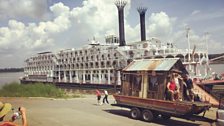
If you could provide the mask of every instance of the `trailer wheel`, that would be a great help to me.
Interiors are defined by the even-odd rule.
[[[161,115],[161,118],[165,120],[167,120],[171,118],[171,116],[167,115]]]
[[[142,118],[144,121],[151,122],[154,118],[153,113],[149,110],[144,110],[142,113]]]
[[[130,112],[131,118],[135,119],[139,119],[141,115],[141,113],[140,109],[136,108],[132,108]]]

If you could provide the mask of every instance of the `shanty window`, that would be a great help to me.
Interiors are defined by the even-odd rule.
[[[158,89],[157,90],[158,86],[158,76],[157,72],[153,71],[152,70],[152,74],[151,72],[150,75],[148,77],[148,82],[149,86],[148,84],[149,90],[157,91]]]
[[[136,75],[132,78],[134,78],[134,88],[138,90],[141,90],[142,76],[140,75]]]

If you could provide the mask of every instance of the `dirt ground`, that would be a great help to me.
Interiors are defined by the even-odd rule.
[[[93,95],[85,95],[84,98],[63,99],[43,98],[0,98],[1,102],[8,102],[12,104],[14,108],[19,108],[17,107],[24,106],[27,110],[27,117],[29,126],[99,126],[103,125],[108,126],[157,126],[165,125],[176,126],[215,126],[215,119],[216,109],[212,108],[206,112],[204,119],[200,116],[196,116],[194,121],[172,117],[170,120],[156,120],[152,122],[146,122],[139,120],[134,120],[129,117],[129,110],[124,108],[116,107],[112,106],[109,104],[100,105],[100,106],[96,104],[96,97]],[[114,102],[113,96],[109,96],[109,102],[112,103]],[[17,119],[17,123],[21,124],[21,119]],[[7,119],[11,117],[12,111],[6,118]]]

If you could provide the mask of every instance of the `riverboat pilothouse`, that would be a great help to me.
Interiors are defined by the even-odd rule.
[[[201,72],[196,68],[201,65],[206,68],[207,68],[206,64],[201,63],[208,59],[208,54],[206,50],[183,49],[179,49],[172,44],[174,43],[165,43],[161,41],[157,38],[146,39],[145,24],[145,13],[147,9],[143,7],[137,9],[139,13],[140,17],[140,26],[141,40],[137,42],[127,43],[127,45],[125,41],[124,22],[124,17],[123,13],[126,2],[122,1],[117,1],[115,4],[118,10],[119,28],[119,37],[113,35],[107,36],[104,43],[99,42],[94,39],[84,46],[80,48],[74,49],[75,48],[69,49],[61,50],[55,53],[51,52],[42,52],[35,55],[25,60],[26,64],[24,68],[24,73],[25,75],[21,81],[24,82],[36,81],[39,82],[47,82],[68,84],[77,83],[75,84],[110,85],[112,86],[121,84],[121,70],[134,60],[139,59],[171,58],[179,58],[190,72],[194,75],[199,75]]]

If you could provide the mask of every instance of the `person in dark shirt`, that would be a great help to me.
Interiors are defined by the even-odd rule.
[[[189,101],[194,101],[194,97],[193,88],[193,82],[191,78],[189,78],[189,75],[184,75],[184,79],[183,79],[186,85],[185,84],[186,88],[186,93]]]
[[[150,74],[149,85],[149,90],[152,90],[157,91],[158,89],[158,77],[155,71],[152,71],[151,76]]]

